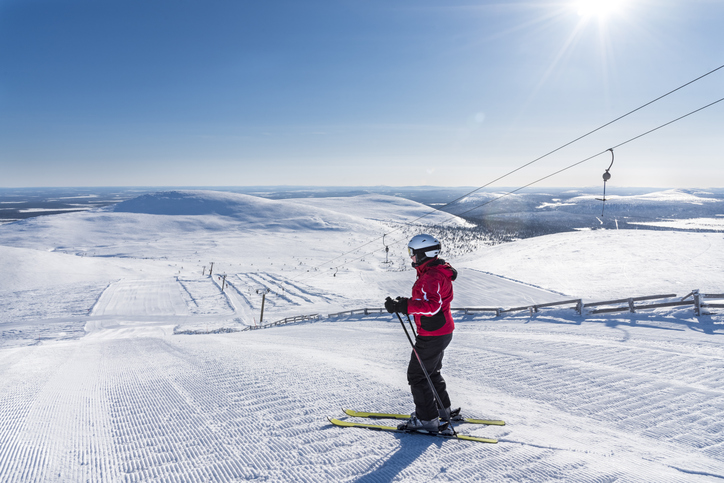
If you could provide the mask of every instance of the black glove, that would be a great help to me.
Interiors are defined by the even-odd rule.
[[[396,308],[398,313],[408,314],[408,303],[409,299],[404,297],[397,297],[397,302],[396,300],[397,305]]]
[[[385,300],[384,306],[388,313],[392,313],[396,311],[395,310],[396,302],[388,296]]]
[[[385,301],[385,306],[386,310],[390,313],[399,313],[408,314],[408,298],[398,297],[394,300],[389,297],[387,297]]]

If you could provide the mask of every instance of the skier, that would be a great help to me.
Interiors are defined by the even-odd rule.
[[[437,433],[447,427],[449,419],[458,415],[461,409],[452,410],[444,379],[440,373],[444,351],[452,340],[454,324],[450,309],[453,293],[452,283],[457,277],[457,271],[438,256],[441,250],[441,243],[431,235],[421,234],[413,237],[408,244],[408,252],[412,260],[412,266],[417,270],[417,279],[412,288],[412,298],[398,297],[394,300],[387,296],[385,307],[389,313],[413,314],[417,330],[415,350],[423,362],[433,384],[444,406],[438,410],[436,400],[418,360],[413,350],[408,367],[407,376],[415,406],[415,410],[408,421],[399,425],[399,429],[422,431]],[[440,425],[440,419],[447,422]]]

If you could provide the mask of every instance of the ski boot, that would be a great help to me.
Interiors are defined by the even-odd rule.
[[[438,433],[439,435],[448,436],[453,436],[456,434],[452,425],[449,421],[440,421],[440,423],[438,429]]]
[[[448,422],[463,421],[464,419],[460,414],[462,408],[451,409],[451,406],[443,410],[439,410],[440,420]]]
[[[420,420],[413,411],[409,420],[398,425],[397,428],[400,430],[424,432],[433,434],[437,434],[440,430],[440,426],[439,418],[435,418],[431,420]]]

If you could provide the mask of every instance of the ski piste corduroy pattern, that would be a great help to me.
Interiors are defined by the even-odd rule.
[[[424,336],[438,336],[452,333],[455,327],[450,308],[453,297],[452,281],[457,278],[457,271],[443,260],[436,257],[424,263],[416,268],[418,278],[412,288],[412,296],[408,302],[408,313],[414,316],[418,334]]]

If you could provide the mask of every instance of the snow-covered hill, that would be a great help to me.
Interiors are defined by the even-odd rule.
[[[330,230],[348,228],[352,224],[358,223],[357,219],[346,214],[341,210],[334,211],[308,206],[301,206],[292,202],[281,200],[273,200],[242,194],[207,191],[171,191],[144,195],[119,203],[113,207],[113,211],[119,213],[139,213],[157,215],[190,216],[219,215],[232,218],[243,224],[248,229],[262,228],[267,231],[278,230]]]
[[[482,191],[467,196],[445,208],[449,213],[460,214],[471,220],[485,223],[493,229],[514,231],[526,237],[584,228],[635,228],[639,226],[655,226],[663,221],[702,218],[698,224],[667,224],[672,228],[709,231],[722,229],[717,222],[712,227],[712,221],[724,216],[724,194],[720,190],[710,191],[674,189],[661,191],[635,190],[631,193],[607,192],[605,210],[601,200],[602,193],[589,189],[585,190],[558,190],[521,192],[508,195],[506,191]]]
[[[342,212],[369,219],[373,219],[386,222],[409,223],[417,220],[419,224],[436,225],[467,226],[462,220],[431,208],[424,207],[419,203],[398,197],[375,194],[347,197],[305,198],[290,200],[295,202]]]
[[[724,329],[724,315],[694,316],[690,307],[629,314],[579,316],[571,309],[548,309],[536,314],[457,316],[457,329],[443,368],[453,400],[467,415],[506,419],[506,427],[458,426],[460,432],[500,439],[497,446],[331,427],[325,416],[343,417],[342,408],[407,412],[413,409],[405,374],[410,348],[397,320],[385,314],[347,316],[265,330],[197,335],[173,335],[180,330],[206,334],[218,328],[239,329],[259,324],[263,289],[267,289],[264,322],[295,315],[326,314],[363,307],[380,307],[385,296],[408,295],[414,277],[403,251],[407,223],[431,211],[426,205],[379,194],[345,198],[271,200],[231,193],[177,191],[141,196],[110,208],[30,219],[0,226],[0,473],[2,481],[503,481],[622,481],[647,482],[714,481],[724,478],[724,427],[717,418],[724,410],[724,347],[718,337]],[[443,253],[461,273],[455,284],[455,306],[516,306],[579,297],[596,300],[660,293],[724,292],[724,240],[721,234],[634,230],[598,230],[561,233],[492,246],[479,245],[473,254]],[[462,222],[441,213],[428,219],[436,226],[447,220],[445,243],[461,244],[469,234]],[[380,235],[397,230],[385,240],[396,263],[386,264]]]

